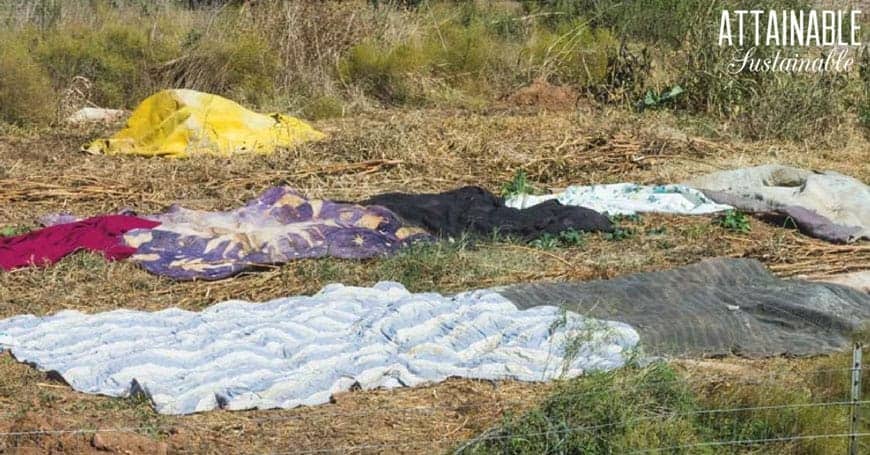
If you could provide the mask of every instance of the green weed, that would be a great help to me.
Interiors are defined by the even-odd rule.
[[[729,210],[717,218],[718,225],[732,232],[745,233],[749,233],[751,229],[750,221],[748,215],[735,210]]]
[[[636,236],[637,232],[636,228],[623,226],[622,223],[626,221],[633,223],[641,223],[642,219],[642,215],[635,213],[636,214],[624,215],[618,214],[612,215],[608,215],[609,219],[614,226],[613,232],[603,234],[603,238],[610,241],[620,241],[632,238]]]
[[[548,233],[546,233],[528,243],[532,247],[544,250],[551,250],[559,247],[560,243],[558,236],[553,235]]]
[[[627,221],[635,223],[639,223],[643,221],[643,216],[637,212],[633,214],[618,214],[608,215],[608,218],[612,223],[617,224],[622,222]]]
[[[604,234],[604,239],[612,241],[619,241],[628,239],[632,238],[636,235],[636,231],[632,228],[623,227],[615,226],[613,232]]]
[[[375,273],[379,280],[388,280],[400,282],[413,291],[431,290],[443,278],[460,269],[469,274],[478,274],[479,272],[466,253],[469,246],[470,239],[465,237],[452,241],[444,241],[429,243],[416,243],[404,248],[397,254],[384,261],[377,261]]]
[[[517,170],[513,178],[502,186],[501,192],[502,196],[506,198],[511,196],[515,196],[527,194],[535,194],[537,191],[531,183],[529,182],[527,174],[524,170]]]
[[[552,0],[532,1],[526,0],[524,4],[527,11],[538,13],[550,13],[545,23],[552,28],[579,16],[585,17],[591,26],[613,30],[620,38],[636,40],[646,43],[676,47],[682,43],[688,31],[695,21],[699,12],[709,7],[709,3],[702,0],[638,0],[627,2],[616,0]]]
[[[569,229],[556,234],[545,233],[537,238],[528,243],[532,247],[544,250],[550,250],[565,247],[582,247],[586,245],[586,234],[582,232],[573,229]]]
[[[540,76],[551,76],[561,83],[573,85],[583,88],[591,88],[604,84],[608,77],[609,62],[617,56],[618,42],[607,30],[590,28],[585,20],[578,19],[572,22],[563,24],[554,30],[537,29],[524,50],[529,56],[531,67]]]
[[[0,227],[0,237],[6,237],[15,236],[19,235],[24,234],[30,231],[29,227],[23,226],[13,225],[11,226],[6,226]]]
[[[836,380],[823,371],[813,372],[805,379],[814,385],[810,388],[778,381],[754,381],[750,384],[698,384],[691,386],[667,364],[655,363],[646,368],[628,367],[608,373],[596,373],[563,382],[542,404],[521,415],[508,415],[500,425],[458,447],[458,452],[470,454],[491,454],[500,453],[523,454],[587,453],[594,454],[625,453],[675,447],[674,453],[757,453],[800,453],[819,454],[845,452],[847,438],[816,439],[776,442],[761,445],[703,446],[704,442],[741,441],[786,438],[796,435],[838,434],[848,427],[848,408],[840,406],[806,406],[813,403],[843,400],[848,388],[848,377],[841,374]],[[844,356],[831,357],[831,367],[843,367]]]
[[[281,68],[277,51],[270,45],[269,41],[247,31],[254,24],[246,23],[243,18],[227,19],[227,24],[218,31],[205,35],[188,47],[189,58],[181,60],[172,75],[173,85],[187,87],[228,96],[236,100],[258,105],[262,105],[275,95],[277,78],[281,75]]]

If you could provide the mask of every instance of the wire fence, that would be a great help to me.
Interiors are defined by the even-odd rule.
[[[861,396],[868,368],[862,365],[862,347],[856,346],[853,351],[852,365],[842,368],[820,369],[809,371],[777,371],[748,378],[727,378],[730,387],[764,387],[772,385],[788,387],[789,381],[814,382],[846,390],[839,399],[816,400],[711,408],[699,408],[675,412],[662,409],[654,409],[642,415],[605,422],[574,425],[555,425],[543,429],[532,427],[521,429],[499,424],[464,441],[449,436],[354,444],[330,444],[320,431],[306,431],[307,436],[321,439],[316,447],[298,447],[291,441],[285,441],[287,449],[270,450],[277,454],[432,452],[457,453],[513,453],[534,446],[534,441],[546,439],[563,445],[553,447],[555,453],[570,451],[570,439],[586,434],[606,448],[608,442],[603,440],[621,429],[643,423],[653,426],[685,418],[727,422],[756,419],[778,413],[806,411],[835,412],[822,416],[840,416],[820,427],[795,425],[787,431],[781,430],[767,434],[717,439],[711,438],[676,443],[672,441],[653,446],[623,447],[617,453],[635,454],[689,452],[693,450],[708,449],[737,451],[747,449],[769,453],[787,453],[796,450],[794,445],[814,441],[830,444],[831,448],[847,447],[850,454],[870,453],[870,410],[862,414],[870,403]],[[471,416],[485,408],[506,411],[529,408],[529,399],[501,399],[494,403],[467,403],[452,406],[435,404],[400,408],[387,406],[356,411],[335,411],[327,406],[303,409],[291,414],[249,416],[239,413],[236,424],[254,426],[263,431],[298,421],[363,421],[375,415],[411,416],[436,419],[448,414]],[[193,433],[214,432],[207,424],[182,417],[170,419],[169,423],[99,428],[37,428],[0,432],[0,453],[5,448],[15,448],[21,440],[29,438],[92,435],[100,433],[167,434],[181,428]],[[608,385],[611,390],[630,387],[624,394],[640,394],[672,382],[668,380],[652,380],[635,384],[615,383]],[[559,392],[559,399],[581,404],[588,398],[608,392],[599,389],[593,390]],[[0,413],[0,422],[16,418],[17,413]],[[523,418],[520,412],[514,418]]]

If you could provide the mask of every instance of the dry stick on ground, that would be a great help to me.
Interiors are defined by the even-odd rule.
[[[36,201],[46,199],[56,199],[77,200],[92,199],[109,196],[130,196],[133,192],[111,187],[96,185],[70,186],[66,185],[27,181],[23,182],[13,179],[2,179],[0,183],[0,187],[5,188],[0,195],[0,203],[6,203],[18,201]]]
[[[378,171],[385,167],[394,166],[404,163],[404,160],[396,160],[379,159],[375,160],[370,160],[356,163],[338,164],[302,171],[290,174],[290,176],[297,177],[304,177],[314,175],[325,175],[342,173],[353,170],[361,170],[360,174],[364,175]]]
[[[537,249],[520,245],[507,244],[503,246],[504,248],[513,249],[525,250],[544,255],[557,260],[574,270],[575,266],[565,259],[557,255]]]
[[[770,269],[778,274],[788,276],[802,274],[819,277],[841,273],[870,269],[870,245],[837,245],[826,243],[816,240],[811,241],[793,234],[791,239],[794,243],[788,248],[788,262],[768,264]]]
[[[55,199],[74,200],[78,201],[123,196],[129,197],[135,195],[135,191],[122,189],[123,185],[113,182],[100,181],[99,179],[79,176],[51,176],[52,183],[17,179],[0,179],[0,188],[5,188],[0,195],[0,203],[6,203],[20,201],[37,201]],[[277,172],[264,175],[261,172],[260,177],[273,182],[278,180],[282,177],[291,177],[300,178],[318,175],[327,175],[342,174],[354,170],[359,175],[365,175],[377,172],[383,169],[403,164],[405,160],[393,160],[379,159],[356,163],[336,164],[309,169],[290,174]],[[220,188],[226,188],[234,183],[249,182],[251,178],[243,178],[219,182]],[[88,181],[93,183],[81,185],[81,181]]]

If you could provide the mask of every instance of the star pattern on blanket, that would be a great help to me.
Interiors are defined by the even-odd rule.
[[[329,256],[352,259],[363,259],[391,254],[411,242],[429,240],[430,236],[421,230],[405,227],[392,211],[376,206],[367,207],[318,199],[309,199],[289,187],[272,187],[239,209],[223,212],[215,212],[187,209],[176,205],[161,214],[148,217],[161,223],[158,229],[132,231],[125,236],[125,242],[137,250],[131,259],[153,273],[181,280],[198,279],[211,280],[225,278],[252,267],[284,263],[296,259]]]

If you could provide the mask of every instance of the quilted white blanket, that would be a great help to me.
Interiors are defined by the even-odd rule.
[[[0,349],[9,349],[18,360],[28,362],[43,370],[58,372],[75,390],[118,397],[140,392],[148,395],[159,413],[184,414],[215,409],[285,408],[326,403],[332,394],[358,385],[365,389],[416,385],[456,377],[542,381],[565,376],[575,376],[591,370],[608,370],[623,366],[640,339],[633,328],[622,323],[591,319],[550,306],[522,310],[494,291],[473,291],[449,297],[434,293],[411,293],[398,283],[381,282],[371,288],[330,285],[315,295],[284,298],[262,303],[229,300],[196,313],[173,308],[157,312],[120,310],[90,315],[67,310],[48,317],[18,316],[0,321]]]

